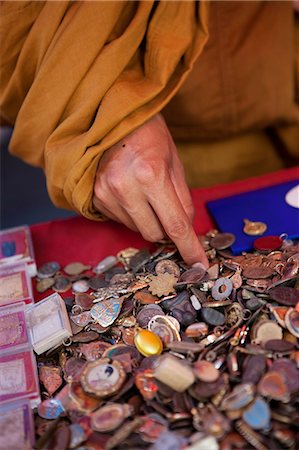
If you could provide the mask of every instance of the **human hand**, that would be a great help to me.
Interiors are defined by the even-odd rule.
[[[145,240],[153,242],[161,240],[167,235],[176,245],[186,263],[190,265],[201,262],[208,267],[208,261],[204,251],[194,231],[192,224],[194,209],[190,193],[185,181],[184,170],[174,143],[162,116],[157,115],[106,151],[100,160],[96,176],[93,201],[95,208],[106,216],[116,221],[124,223],[128,228],[140,232]]]

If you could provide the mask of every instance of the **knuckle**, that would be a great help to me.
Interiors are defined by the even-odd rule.
[[[114,194],[118,195],[122,195],[124,190],[124,181],[122,176],[121,173],[117,172],[111,172],[109,175],[108,179],[107,177],[107,182],[110,189]]]
[[[97,181],[94,186],[94,197],[97,199],[102,200],[103,196],[103,188],[100,182],[98,181]]]
[[[176,217],[169,221],[169,223],[167,229],[168,236],[172,238],[172,239],[181,238],[185,237],[190,231],[190,225],[189,221],[183,218],[178,218]]]
[[[139,182],[143,184],[148,184],[152,183],[155,179],[156,175],[156,171],[153,163],[148,161],[138,161],[135,168],[136,172],[136,177]]]

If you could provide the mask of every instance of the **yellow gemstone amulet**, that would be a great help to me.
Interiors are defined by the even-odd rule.
[[[153,356],[161,354],[163,349],[163,345],[161,339],[154,333],[148,330],[143,329],[139,328],[134,338],[134,343],[136,347],[141,354],[146,357]]]

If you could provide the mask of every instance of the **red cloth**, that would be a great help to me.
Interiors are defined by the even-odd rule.
[[[31,226],[35,254],[37,266],[49,261],[57,261],[63,266],[70,262],[79,261],[86,264],[94,265],[106,256],[115,254],[126,247],[146,248],[152,248],[151,244],[147,242],[138,234],[129,230],[125,226],[112,222],[98,222],[90,221],[82,217],[76,217],[68,219],[52,221]],[[194,224],[197,234],[204,234],[215,226],[205,206],[207,201],[213,200],[295,179],[299,177],[299,167],[282,170],[274,173],[209,188],[191,190],[196,212]],[[36,294],[36,298],[42,298],[46,295]]]

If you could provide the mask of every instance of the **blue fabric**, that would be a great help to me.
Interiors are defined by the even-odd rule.
[[[263,236],[278,235],[286,233],[290,239],[299,238],[299,209],[286,204],[285,197],[289,190],[298,185],[299,179],[288,182],[224,198],[208,202],[207,207],[221,232],[229,232],[235,234],[236,240],[232,247],[233,254],[238,254],[244,251],[252,250],[254,241],[258,236],[248,236],[243,231],[245,217],[251,221],[260,221],[266,223],[267,229]]]

